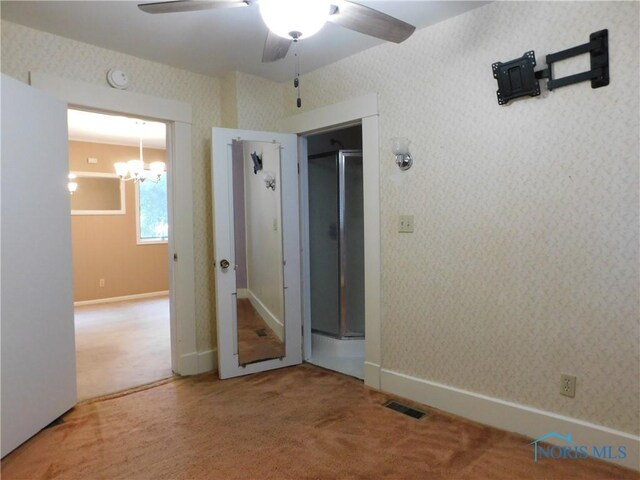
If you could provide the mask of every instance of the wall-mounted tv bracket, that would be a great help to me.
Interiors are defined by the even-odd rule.
[[[608,29],[590,34],[590,42],[546,56],[547,69],[534,72],[536,63],[534,50],[527,52],[520,58],[506,62],[499,62],[492,64],[493,74],[498,83],[497,98],[500,105],[506,104],[509,100],[524,96],[536,96],[540,95],[539,79],[548,79],[547,88],[550,90],[584,81],[590,80],[593,89],[609,85]],[[590,53],[590,70],[558,79],[553,78],[553,64],[557,62],[586,53]]]

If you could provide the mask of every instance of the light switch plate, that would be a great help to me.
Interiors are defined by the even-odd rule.
[[[400,215],[399,219],[399,223],[398,232],[401,233],[414,233],[414,219],[413,215]]]

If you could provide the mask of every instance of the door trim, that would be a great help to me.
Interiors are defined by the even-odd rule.
[[[381,343],[381,287],[380,212],[379,157],[379,114],[377,93],[371,93],[366,95],[288,117],[280,121],[280,130],[297,134],[302,136],[360,123],[362,127],[363,159],[365,273],[365,384],[376,389],[380,389]],[[311,347],[311,330],[309,304],[309,276],[308,263],[303,261],[303,309],[304,355],[307,360]],[[301,161],[307,154],[306,139],[300,138],[299,145],[301,208],[305,208],[308,201],[305,197],[307,190],[305,162]],[[303,212],[302,222],[308,224],[308,219]],[[302,225],[302,236],[306,235]]]
[[[30,82],[32,86],[49,93],[65,101],[71,106],[87,109],[130,115],[164,121],[167,125],[168,179],[170,183],[168,190],[170,236],[169,241],[170,288],[171,348],[172,371],[182,375],[189,375],[204,372],[211,362],[199,362],[196,340],[195,297],[195,276],[194,257],[191,136],[192,109],[190,104],[62,78],[39,72],[30,72]],[[174,253],[178,254],[179,262],[173,262]],[[180,215],[172,214],[180,211]]]

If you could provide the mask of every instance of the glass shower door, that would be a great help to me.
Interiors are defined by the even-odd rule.
[[[309,178],[309,219],[311,314],[312,331],[339,338],[364,336],[364,242],[362,164],[362,153],[358,150],[343,150],[336,152],[310,156],[308,160]]]
[[[339,233],[338,203],[339,197],[337,152],[315,155],[308,157],[309,226],[310,282],[311,297],[310,301],[312,330],[336,337],[340,336]]]
[[[340,196],[341,228],[340,251],[341,259],[340,263],[341,279],[341,320],[342,326],[341,337],[363,337],[365,332],[364,315],[364,230],[363,175],[362,152],[346,150],[339,152],[340,177]]]

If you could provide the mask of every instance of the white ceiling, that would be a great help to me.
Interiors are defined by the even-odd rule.
[[[256,4],[250,7],[155,15],[144,13],[137,8],[137,1],[2,1],[0,15],[4,19],[40,30],[206,75],[217,76],[235,70],[256,75],[276,81],[283,81],[293,76],[294,68],[292,55],[281,61],[269,64],[261,64],[262,51],[267,30],[261,19]],[[299,48],[301,73],[306,73],[381,43],[383,41],[328,23],[317,35],[301,41]],[[422,28],[488,3],[479,1],[384,1],[358,0],[358,2],[379,10]]]
[[[141,137],[143,142],[143,147],[165,149],[166,127],[164,123],[145,121],[128,117],[95,113],[77,110],[68,109],[68,123],[69,139],[73,140],[122,145],[138,146]]]

